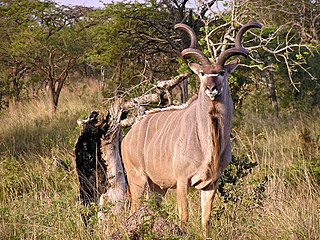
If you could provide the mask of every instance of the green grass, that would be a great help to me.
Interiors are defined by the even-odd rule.
[[[320,161],[319,144],[320,125],[319,112],[292,114],[276,119],[267,116],[247,115],[236,118],[232,132],[235,161],[228,169],[224,177],[224,192],[217,195],[212,211],[212,219],[209,232],[212,239],[320,239]],[[75,168],[73,147],[79,133],[76,119],[86,117],[90,110],[95,110],[95,103],[90,95],[80,97],[76,91],[63,93],[56,118],[51,119],[47,99],[30,101],[22,104],[10,112],[2,112],[0,118],[0,148],[1,152],[0,167],[0,239],[103,239],[116,229],[121,228],[121,219],[114,218],[104,229],[98,228],[96,215],[91,218],[87,229],[80,219],[80,213],[94,214],[98,211],[96,206],[85,208],[78,203],[78,183]],[[186,239],[201,239],[199,192],[192,190],[189,195],[190,203],[190,217]],[[168,214],[168,221],[179,224],[174,191],[169,191],[163,203],[163,208]],[[59,158],[67,167],[56,166],[54,159]],[[306,128],[311,132],[306,137]]]
[[[66,91],[62,96],[59,109],[55,118],[51,119],[48,99],[44,98],[40,100],[27,102],[19,105],[15,110],[2,114],[0,121],[2,127],[0,131],[0,147],[1,151],[0,170],[0,239],[87,239],[89,235],[80,220],[79,214],[83,207],[78,202],[78,190],[77,177],[75,170],[73,147],[80,130],[77,124],[77,119],[84,118],[92,107],[89,100],[85,95],[81,97]],[[67,169],[57,166],[54,159],[58,159],[63,162]]]

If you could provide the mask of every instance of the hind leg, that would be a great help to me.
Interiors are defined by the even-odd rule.
[[[143,195],[147,181],[147,177],[137,171],[133,169],[131,171],[127,172],[127,176],[129,188],[131,196],[131,200],[132,200],[131,204],[131,208],[130,212],[132,213],[138,210],[139,207],[141,203],[141,199],[143,196]]]

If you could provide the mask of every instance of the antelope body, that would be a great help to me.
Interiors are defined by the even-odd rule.
[[[210,63],[208,59],[202,52],[195,48],[196,40],[194,31],[184,24],[177,24],[175,28],[185,30],[191,38],[191,47],[182,51],[181,55],[186,60],[193,56],[202,64],[190,63],[189,67],[200,78],[200,85],[198,97],[183,108],[169,108],[165,110],[155,111],[149,113],[133,126],[123,140],[121,146],[122,157],[127,176],[130,191],[132,200],[131,211],[137,210],[146,186],[153,192],[164,195],[169,188],[176,188],[178,210],[182,224],[188,220],[188,204],[187,195],[189,187],[193,186],[201,191],[202,225],[204,231],[206,231],[212,204],[217,189],[219,177],[231,160],[231,150],[230,135],[233,106],[227,79],[230,73],[240,64],[238,59],[233,60],[229,64],[225,64],[226,60],[233,55],[242,55],[247,56],[248,52],[241,45],[241,39],[243,34],[247,29],[261,26],[256,22],[252,22],[243,26],[238,33],[236,39],[236,46],[223,52],[214,64]]]

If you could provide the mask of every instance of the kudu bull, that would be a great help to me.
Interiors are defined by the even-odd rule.
[[[146,185],[150,185],[148,189],[163,196],[169,188],[176,188],[177,205],[181,221],[185,223],[188,218],[188,202],[187,195],[189,186],[193,186],[201,191],[202,225],[204,231],[206,231],[213,200],[217,189],[219,177],[231,160],[231,150],[230,135],[233,105],[227,80],[229,75],[239,65],[239,58],[225,64],[230,57],[236,55],[248,56],[248,51],[242,47],[241,40],[243,35],[248,29],[262,27],[255,20],[241,27],[235,38],[235,46],[223,52],[212,65],[209,60],[200,50],[196,49],[196,36],[193,30],[185,24],[177,24],[174,28],[186,31],[191,39],[190,47],[182,51],[181,55],[186,61],[192,57],[202,65],[195,63],[189,63],[189,67],[200,78],[200,87],[197,99],[191,102],[185,108],[171,108],[151,112],[134,125],[122,141],[121,148],[123,161],[126,172],[132,200],[131,211],[137,210]]]

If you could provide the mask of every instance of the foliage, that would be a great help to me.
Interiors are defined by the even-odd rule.
[[[28,72],[30,83],[33,79],[33,75],[41,75],[42,81],[48,84],[51,99],[52,111],[54,112],[57,106],[61,90],[68,75],[70,70],[80,61],[85,49],[90,47],[89,37],[86,31],[86,18],[75,10],[65,6],[60,6],[51,1],[23,1],[10,1],[2,5],[2,19],[5,23],[6,29],[1,30],[2,34],[6,37],[7,41],[2,43],[5,54],[4,56],[6,64],[5,71],[9,71],[9,69],[14,67],[14,71],[8,83],[10,87],[11,81],[14,86],[13,93],[18,101],[22,86],[27,86],[23,81],[27,79],[21,73],[26,73],[26,70],[33,70]],[[6,79],[1,80],[6,82]]]
[[[105,87],[105,96],[109,97],[113,96],[115,92],[122,92],[129,87],[145,81],[153,82],[164,79],[173,72],[172,59],[172,49],[161,34],[165,30],[172,32],[173,23],[167,23],[168,13],[164,6],[153,1],[148,1],[145,3],[140,3],[120,2],[108,4],[105,8],[94,12],[90,16],[95,24],[90,28],[93,38],[94,47],[86,54],[87,60],[91,64],[97,67],[105,69],[105,76],[108,80]]]
[[[108,98],[127,91],[127,89],[142,83],[152,84],[160,80],[165,80],[175,75],[181,63],[177,62],[178,50],[188,45],[188,39],[184,36],[178,36],[173,29],[174,24],[184,19],[198,33],[200,48],[213,60],[224,49],[229,47],[239,25],[254,17],[264,25],[262,32],[254,31],[244,36],[244,46],[250,50],[251,61],[241,59],[242,65],[249,68],[239,68],[230,80],[231,89],[236,108],[241,108],[246,98],[258,97],[260,103],[272,103],[275,113],[285,108],[308,108],[318,105],[319,73],[317,66],[319,59],[319,27],[316,20],[318,13],[318,2],[302,1],[302,8],[295,2],[269,2],[238,0],[225,3],[224,8],[217,11],[208,10],[207,6],[213,6],[215,1],[211,1],[205,6],[200,1],[195,12],[189,12],[185,1],[148,1],[141,3],[125,1],[107,4],[101,9],[65,6],[49,1],[3,1],[1,8],[1,22],[0,35],[3,40],[0,44],[1,54],[0,98],[2,109],[23,99],[41,95],[44,88],[50,88],[53,111],[57,106],[61,89],[67,80],[75,84],[77,78],[92,77],[99,80],[104,96]],[[191,78],[190,93],[196,92],[197,80]],[[279,7],[270,9],[271,3]],[[265,93],[256,95],[257,90]],[[305,18],[299,18],[302,13]]]
[[[319,58],[319,44],[320,28],[318,23],[319,11],[319,1],[269,1],[265,2],[261,1],[251,1],[241,0],[234,3],[242,3],[236,7],[238,13],[246,12],[245,19],[249,16],[258,20],[264,25],[261,35],[260,44],[262,47],[252,54],[252,58],[255,62],[251,66],[257,65],[261,72],[266,72],[269,77],[263,78],[261,73],[255,76],[254,82],[264,87],[273,105],[278,106],[278,100],[281,110],[288,107],[298,109],[310,107],[309,102],[313,106],[319,105],[317,94],[319,87],[319,80],[320,76],[313,62]]]
[[[262,205],[264,198],[264,193],[266,186],[267,181],[266,176],[263,180],[257,179],[250,179],[248,180],[247,176],[251,174],[254,167],[255,167],[259,164],[255,162],[249,162],[247,157],[237,159],[233,157],[232,163],[228,166],[224,173],[220,183],[218,190],[220,192],[221,196],[226,203],[231,203],[233,204],[239,202],[247,208],[254,207],[257,205]],[[247,193],[242,188],[250,188],[251,192]]]

